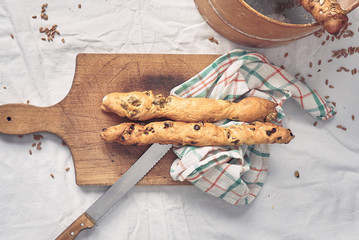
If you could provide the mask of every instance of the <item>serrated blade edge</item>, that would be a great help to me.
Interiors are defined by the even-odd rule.
[[[144,177],[148,172],[166,153],[172,146],[172,145],[153,144],[126,172],[119,180],[115,183],[93,204],[85,212],[96,222],[103,216],[115,205],[117,201],[121,199],[132,187]]]

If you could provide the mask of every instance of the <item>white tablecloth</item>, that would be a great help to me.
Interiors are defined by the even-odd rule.
[[[196,189],[192,186],[135,186],[93,229],[83,231],[76,239],[357,239],[359,232],[359,74],[336,70],[342,66],[350,70],[359,67],[359,52],[328,62],[332,55],[332,50],[359,46],[359,9],[349,14],[353,37],[330,40],[323,44],[327,35],[321,37],[311,36],[282,47],[267,49],[251,49],[263,54],[278,66],[282,65],[292,74],[300,73],[310,86],[336,103],[338,114],[331,120],[318,122],[316,127],[312,125],[316,120],[302,110],[291,100],[283,106],[286,113],[284,125],[293,131],[297,137],[289,144],[272,146],[270,166],[267,179],[262,190],[255,201],[247,206],[233,206]],[[64,98],[71,87],[75,70],[75,58],[78,53],[146,53],[219,54],[238,48],[249,49],[229,41],[219,35],[205,23],[192,0],[172,1],[151,0],[147,1],[134,0],[130,1],[103,0],[99,1],[49,1],[46,11],[48,21],[40,20],[41,1],[5,0],[0,3],[0,105],[8,103],[29,103],[38,106],[50,106]],[[91,186],[85,187],[76,186],[74,168],[69,149],[61,144],[62,140],[51,133],[40,133],[44,136],[40,152],[31,146],[34,141],[32,133],[22,137],[0,134],[0,239],[54,239],[95,201],[108,188]],[[53,42],[42,41],[39,27],[57,25],[61,36],[56,36]],[[208,41],[209,36],[218,39],[218,44]],[[293,177],[296,170],[301,174],[299,178]],[[339,129],[337,125],[346,127],[346,131]],[[34,149],[31,156],[28,152],[30,148]],[[352,114],[358,119],[352,121]]]

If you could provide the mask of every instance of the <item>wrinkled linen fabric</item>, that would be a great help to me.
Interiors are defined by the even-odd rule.
[[[180,97],[202,97],[232,101],[237,101],[245,97],[255,96],[273,101],[278,104],[276,108],[278,115],[276,122],[280,124],[282,119],[285,115],[281,107],[288,98],[293,98],[301,108],[317,119],[326,120],[337,114],[332,103],[319,95],[307,85],[292,76],[283,69],[272,65],[268,59],[260,54],[239,49],[224,54],[197,75],[171,90],[171,94]],[[264,183],[269,167],[270,148],[268,144],[259,145],[225,146],[218,146],[198,147],[192,146],[176,147],[174,151],[179,158],[174,161],[170,170],[170,174],[174,180],[188,181],[203,191],[235,205],[245,205],[250,203],[256,198]],[[224,127],[236,124],[245,124],[247,123],[227,120],[223,120],[214,124]]]

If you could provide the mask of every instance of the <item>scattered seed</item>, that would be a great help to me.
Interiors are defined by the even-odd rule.
[[[281,65],[280,68],[285,69],[284,65]]]
[[[313,125],[316,126],[317,126],[317,122],[318,124],[317,120],[316,123],[315,121]]]
[[[355,120],[355,116],[353,114],[352,117],[351,117],[353,121]]]
[[[325,81],[326,86],[327,85],[328,85],[329,82],[327,78]]]
[[[44,13],[42,15],[41,13],[41,18],[45,20],[48,20],[48,15]]]
[[[330,97],[328,96],[323,97],[326,99],[327,99]]]
[[[50,174],[51,178],[55,178],[53,174],[52,173]]]
[[[14,36],[11,32],[10,36],[13,40],[14,38]]]
[[[33,15],[32,18],[35,19],[38,17],[35,15]]]
[[[81,4],[78,4],[78,8],[81,9]]]
[[[331,102],[335,107],[336,107],[336,102]]]
[[[334,88],[334,86],[333,85],[329,85],[329,88]]]
[[[324,40],[321,44],[321,45],[325,45],[326,42]]]
[[[301,177],[300,176],[299,171],[296,170],[294,173],[294,176],[297,178]]]
[[[322,61],[320,59],[318,62],[318,65],[321,65]]]
[[[55,30],[56,30],[56,29],[58,25],[56,24],[55,24],[51,27],[50,31]]]
[[[32,155],[32,151],[33,150],[29,149],[29,154]]]
[[[32,147],[35,147],[36,145],[36,143],[34,143],[33,142]]]
[[[41,150],[42,149],[41,146],[37,146],[36,148],[37,150]]]
[[[295,78],[298,78],[300,75],[300,73],[296,73],[298,74],[295,74]]]
[[[285,53],[284,56],[285,59],[288,55],[288,53]]]
[[[47,4],[48,3],[46,3],[42,5],[41,8],[41,16],[40,14],[41,19],[48,20],[48,15],[44,12],[46,12]]]
[[[352,75],[355,75],[357,72],[357,68],[355,68],[351,70]]]
[[[41,40],[46,41],[46,38],[42,37]]]
[[[311,77],[312,77],[312,74],[309,74],[306,76]]]
[[[27,100],[26,103],[29,104],[30,102],[30,100]]]
[[[7,87],[5,86],[2,88],[7,89]]]
[[[309,64],[310,69],[311,67],[312,69],[313,64],[311,61]]]
[[[344,126],[340,125],[337,125],[336,127],[345,131],[347,130]]]
[[[328,63],[333,61],[333,59],[329,59],[328,62]]]
[[[218,44],[218,42],[214,37],[210,37],[207,39],[211,42],[215,42],[214,43]]]
[[[43,139],[43,136],[39,134],[35,135],[33,135],[34,140],[38,140]]]
[[[68,167],[64,170],[67,171],[71,170],[70,169],[70,167]]]
[[[65,39],[63,38],[61,39],[62,43],[65,43]]]

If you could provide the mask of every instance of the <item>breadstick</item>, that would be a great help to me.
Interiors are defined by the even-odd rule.
[[[106,141],[115,142],[125,145],[146,145],[155,143],[181,145],[206,146],[237,145],[269,144],[276,143],[289,143],[294,137],[291,131],[272,123],[255,122],[251,124],[243,125],[233,125],[225,128],[209,123],[191,123],[168,121],[162,122],[152,122],[146,125],[139,123],[123,123],[119,125],[103,129],[101,134],[101,138]]]
[[[144,92],[114,93],[106,95],[103,99],[101,108],[105,111],[115,113],[122,117],[126,117],[133,120],[143,121],[156,118],[165,118],[177,121],[190,122],[213,122],[225,119],[228,119],[245,122],[251,122],[256,120],[261,121],[271,121],[277,118],[277,113],[275,109],[277,104],[268,100],[256,97],[249,97],[244,99],[237,103],[224,100],[219,100],[204,98],[181,98],[173,96],[165,97],[161,95],[154,95],[152,91],[146,91]]]
[[[323,25],[324,29],[329,33],[334,35],[338,34],[343,26],[348,22],[348,17],[345,15],[347,14],[345,10],[343,10],[336,0],[298,0],[304,8],[313,15],[314,18],[319,24]]]

